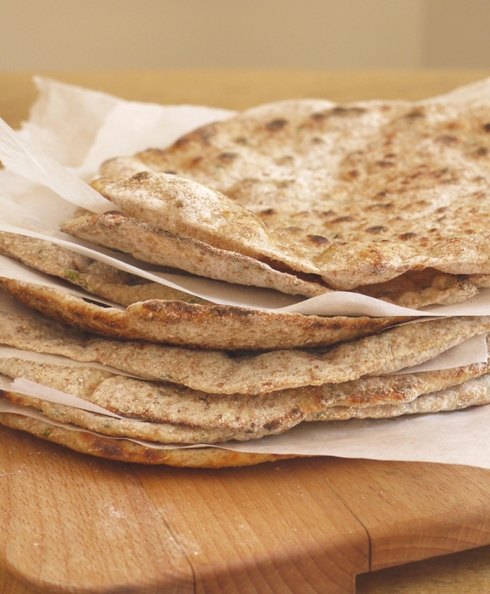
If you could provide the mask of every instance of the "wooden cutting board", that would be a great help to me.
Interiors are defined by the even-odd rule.
[[[325,458],[292,460],[239,469],[199,470],[150,467],[116,463],[85,456],[6,428],[0,428],[0,588],[2,594],[126,593],[137,594],[166,593],[246,594],[279,593],[312,594],[354,594],[356,574],[462,550],[490,543],[490,471],[454,466]]]

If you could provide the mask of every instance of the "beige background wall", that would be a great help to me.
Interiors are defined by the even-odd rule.
[[[0,0],[0,71],[77,69],[132,68],[358,68],[490,67],[490,0]]]

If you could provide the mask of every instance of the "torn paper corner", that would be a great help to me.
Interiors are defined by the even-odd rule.
[[[168,146],[182,135],[200,126],[231,117],[235,112],[228,110],[203,106],[175,105],[161,105],[124,100],[112,95],[41,77],[34,77],[39,93],[38,99],[32,107],[29,120],[23,123],[21,135],[65,166],[73,168],[82,179],[89,181],[96,175],[101,163],[108,159],[144,150],[151,146]]]

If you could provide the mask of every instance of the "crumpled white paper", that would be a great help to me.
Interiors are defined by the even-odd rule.
[[[15,218],[0,215],[0,221],[5,225],[15,224],[37,233],[45,231],[47,236],[55,236],[58,222],[71,216],[74,204],[92,205],[91,209],[97,212],[103,211],[106,205],[73,176],[87,181],[92,177],[101,161],[110,157],[133,153],[152,145],[163,146],[193,128],[213,120],[229,117],[231,112],[198,107],[180,106],[165,107],[126,102],[102,93],[90,91],[44,79],[36,79],[42,95],[33,108],[30,121],[24,124],[20,139],[2,126],[0,132],[0,159],[11,169],[0,172],[0,205]],[[330,423],[305,423],[284,434],[244,443],[229,443],[214,447],[251,452],[294,453],[300,455],[329,455],[348,457],[464,464],[490,468],[490,442],[487,438],[490,419],[490,406],[457,412],[409,416],[392,420],[345,421]],[[490,292],[482,291],[479,296],[464,305],[464,312],[457,306],[451,306],[443,311],[436,306],[431,308],[430,315],[490,315]],[[490,79],[432,100],[442,101],[490,100]],[[24,380],[13,381],[2,378],[3,386],[40,397],[41,391]],[[10,404],[0,400],[0,410],[18,414],[39,415],[35,410]],[[316,306],[314,300],[301,301],[301,307]],[[382,309],[369,315],[392,315]],[[484,342],[480,336],[479,348],[481,354]],[[355,308],[343,311],[354,316]],[[387,304],[380,302],[375,307],[384,308]],[[457,353],[454,362],[462,363]],[[43,152],[48,154],[46,167]],[[47,184],[50,188],[40,187],[39,183]]]

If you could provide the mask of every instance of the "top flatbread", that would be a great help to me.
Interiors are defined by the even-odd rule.
[[[168,230],[193,237],[221,249],[234,250],[282,268],[321,275],[331,287],[348,290],[363,285],[387,281],[410,270],[432,267],[451,274],[490,274],[488,218],[490,211],[490,106],[478,103],[455,105],[370,102],[334,107],[320,100],[297,100],[265,105],[244,112],[229,120],[209,125],[183,137],[167,150],[148,150],[134,157],[117,159],[105,164],[93,186],[130,216]]]

